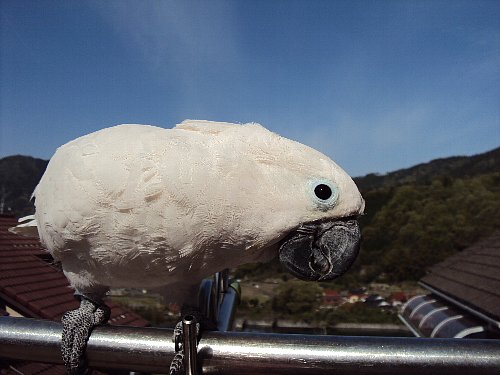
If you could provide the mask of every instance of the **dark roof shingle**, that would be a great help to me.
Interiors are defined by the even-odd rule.
[[[429,274],[422,278],[422,283],[466,305],[471,308],[496,320],[500,320],[500,231],[436,265],[431,268]]]

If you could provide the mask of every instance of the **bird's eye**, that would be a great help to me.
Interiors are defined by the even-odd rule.
[[[317,208],[325,211],[330,209],[334,207],[337,201],[339,193],[339,189],[335,183],[329,180],[321,178],[314,178],[309,181],[309,191],[312,196],[311,197]]]
[[[332,191],[330,187],[328,185],[324,184],[319,184],[315,187],[314,192],[315,194],[319,199],[324,200],[328,200],[332,195]]]

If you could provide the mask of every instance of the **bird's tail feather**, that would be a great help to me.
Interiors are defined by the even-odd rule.
[[[37,237],[39,236],[37,227],[37,223],[34,215],[30,215],[20,218],[18,221],[20,224],[14,227],[9,228],[9,232],[19,235],[30,237]]]

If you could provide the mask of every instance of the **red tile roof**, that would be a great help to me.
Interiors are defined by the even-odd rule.
[[[64,275],[55,265],[49,253],[42,248],[38,239],[21,237],[8,232],[8,228],[15,226],[17,222],[13,216],[7,215],[0,215],[0,303],[2,299],[6,304],[26,317],[59,321],[66,311],[78,308],[79,304],[73,296],[73,291]],[[110,301],[106,301],[111,310],[111,317],[109,323],[115,325],[146,326],[150,323],[140,316],[115,304]],[[46,365],[31,363],[23,363],[21,372],[25,374],[65,374],[63,366]],[[0,374],[10,373],[0,369]],[[50,366],[50,371],[46,372],[45,367]],[[36,371],[31,368],[35,365]]]
[[[340,296],[340,295],[339,291],[331,289],[325,289],[323,293],[324,296],[327,297],[335,297]]]
[[[406,302],[408,299],[408,297],[406,293],[402,291],[398,291],[391,293],[388,299],[391,301],[395,301]]]

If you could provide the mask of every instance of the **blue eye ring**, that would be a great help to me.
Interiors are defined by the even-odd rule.
[[[326,210],[330,209],[335,206],[338,199],[339,194],[339,190],[336,184],[329,180],[319,178],[315,178],[310,180],[308,184],[309,186],[309,191],[313,201],[318,208],[322,210]]]

